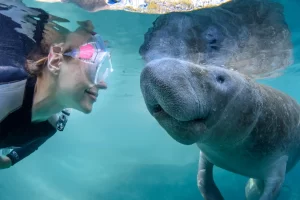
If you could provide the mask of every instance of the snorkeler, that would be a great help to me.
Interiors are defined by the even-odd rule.
[[[0,74],[0,149],[7,148],[13,148],[8,154],[0,157],[0,169],[7,168],[17,163],[35,151],[58,131],[63,131],[70,113],[68,109],[75,109],[84,113],[90,113],[98,95],[99,89],[107,89],[106,78],[112,70],[109,53],[106,49],[100,36],[93,31],[93,24],[89,21],[79,22],[80,27],[73,33],[53,21],[63,22],[67,20],[51,15],[40,9],[26,7],[21,1],[14,1],[0,0]],[[104,67],[104,60],[108,61],[108,67]]]
[[[224,3],[229,2],[233,0],[198,0],[194,1],[176,0],[35,0],[40,2],[55,3],[59,2],[64,3],[72,3],[86,10],[91,12],[95,12],[103,10],[122,10],[132,12],[144,13],[149,14],[164,14],[172,12],[186,12],[206,8],[218,6]]]

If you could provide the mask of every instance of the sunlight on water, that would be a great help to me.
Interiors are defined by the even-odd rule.
[[[199,151],[196,146],[185,146],[173,141],[150,115],[147,110],[140,90],[139,77],[143,64],[138,52],[144,38],[144,34],[158,15],[144,15],[119,11],[106,11],[95,13],[89,13],[69,4],[49,4],[37,3],[32,0],[25,1],[28,6],[41,8],[52,14],[69,19],[72,23],[62,24],[71,30],[76,29],[76,21],[91,19],[97,30],[108,43],[111,49],[114,72],[110,78],[108,90],[101,93],[93,112],[89,116],[73,111],[64,133],[58,133],[36,152],[12,168],[1,172],[0,195],[0,200],[147,200],[169,200],[202,199],[196,184],[196,176]],[[299,63],[300,31],[298,18],[295,13],[299,14],[300,4],[295,0],[286,5],[286,17],[293,34],[293,43],[295,47],[295,66],[288,70],[286,75],[275,79],[264,80],[260,82],[273,86],[289,94],[300,102],[300,97],[298,89],[300,85],[299,76]],[[244,190],[245,178],[216,168],[215,180],[226,199],[239,200],[244,198]],[[299,176],[299,166],[287,176],[286,185],[281,200],[287,199],[285,195],[296,192],[299,188],[300,181],[293,178]],[[298,195],[296,199],[300,199]]]

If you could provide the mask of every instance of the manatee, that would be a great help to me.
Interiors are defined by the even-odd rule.
[[[234,173],[249,177],[245,190],[246,200],[276,200],[279,194],[286,175],[298,162],[300,155],[300,143],[299,124],[300,108],[297,102],[285,93],[268,86],[257,83],[255,79],[280,76],[286,68],[293,63],[291,36],[288,26],[285,22],[282,5],[268,0],[236,0],[216,8],[205,9],[188,13],[172,13],[159,16],[145,35],[144,42],[141,46],[139,52],[145,62],[145,67],[142,71],[140,78],[140,85],[144,100],[150,113],[172,138],[181,144],[188,145],[196,144],[200,150],[199,168],[197,178],[198,187],[205,200],[220,200],[224,199],[213,179],[213,166],[217,166]]]
[[[140,78],[140,86],[147,108],[151,114],[169,135],[178,142],[185,145],[196,144],[200,150],[200,158],[197,179],[198,187],[205,200],[220,200],[224,199],[213,179],[213,165],[231,172],[251,178],[246,187],[246,199],[273,200],[277,199],[286,174],[296,165],[300,156],[300,106],[295,100],[286,94],[271,87],[258,83],[253,79],[237,71],[210,64],[196,64],[188,61],[172,58],[162,58],[148,62],[142,71]]]
[[[144,42],[140,48],[140,54],[146,62],[161,58],[170,57],[177,58],[197,64],[211,64],[225,68],[235,70],[257,79],[272,77],[276,77],[282,74],[284,70],[294,62],[293,57],[293,46],[291,40],[291,34],[284,17],[284,8],[281,4],[267,0],[235,0],[217,7],[205,9],[186,13],[172,13],[159,16],[145,35]]]

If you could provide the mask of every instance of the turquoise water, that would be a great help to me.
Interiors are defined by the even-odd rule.
[[[0,200],[201,200],[202,198],[197,188],[196,181],[197,165],[199,151],[196,146],[184,146],[171,139],[167,134],[149,114],[143,100],[139,85],[139,75],[144,65],[137,51],[143,41],[144,34],[158,15],[146,15],[124,12],[104,11],[96,13],[88,13],[70,4],[47,4],[37,3],[32,0],[25,1],[28,6],[39,7],[53,14],[70,19],[71,23],[63,25],[72,30],[76,28],[76,20],[92,19],[97,31],[108,41],[112,49],[112,59],[115,71],[112,75],[109,89],[101,94],[93,112],[89,115],[73,112],[64,133],[58,133],[46,143],[36,152],[10,169],[1,171],[0,194]],[[279,78],[260,81],[288,93],[300,103],[299,89],[300,84],[299,69],[298,65],[300,60],[299,47],[300,37],[299,16],[300,2],[289,0],[288,3],[281,1],[285,6],[286,19],[293,34],[293,43],[295,47],[295,65],[288,69],[285,75]],[[244,200],[244,186],[247,179],[241,176],[216,168],[215,173],[215,180],[226,200]],[[300,199],[300,167],[299,165],[287,176],[280,200],[291,200]]]

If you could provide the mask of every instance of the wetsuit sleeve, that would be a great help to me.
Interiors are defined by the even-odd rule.
[[[56,128],[53,127],[49,121],[45,121],[47,122],[36,123],[38,124],[33,124],[28,128],[28,132],[25,134],[37,135],[36,139],[35,139],[28,143],[18,148],[14,148],[7,156],[11,159],[12,165],[13,165],[20,161],[31,154],[35,151],[51,137],[56,133]]]
[[[43,137],[45,138],[40,138],[34,141],[19,148],[17,148],[13,149],[8,155],[5,156],[9,157],[12,163],[12,166],[23,159],[31,154],[35,151],[50,138],[48,137]]]

